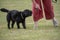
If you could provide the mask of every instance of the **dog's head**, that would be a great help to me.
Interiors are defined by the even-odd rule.
[[[17,16],[21,19],[26,19],[24,18],[28,17],[32,15],[32,11],[27,9],[23,10],[25,11],[19,11],[19,13],[17,13]]]
[[[28,9],[25,9],[23,12],[24,16],[27,17],[32,15],[32,11]]]

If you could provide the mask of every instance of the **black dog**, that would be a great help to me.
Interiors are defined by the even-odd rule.
[[[8,29],[10,29],[10,23],[12,20],[12,25],[11,23],[12,29],[15,23],[16,22],[18,29],[20,28],[19,23],[22,23],[23,28],[26,29],[25,21],[26,17],[31,16],[32,15],[32,11],[27,9],[23,11],[12,10],[10,11],[4,8],[1,8],[0,11],[9,13],[7,15],[7,17]]]

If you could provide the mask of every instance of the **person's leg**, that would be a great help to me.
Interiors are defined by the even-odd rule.
[[[43,18],[43,13],[41,4],[41,0],[35,0],[38,5],[39,5],[40,9],[38,8],[36,8],[36,6],[34,2],[33,2],[32,6],[32,10],[33,18],[34,21],[38,21],[38,20]]]
[[[57,27],[58,25],[58,20],[57,22],[56,18],[53,18],[52,20],[54,27]]]
[[[31,6],[33,6],[32,11],[34,23],[34,29],[37,29],[38,27],[38,20],[43,18],[43,13],[41,4],[41,0],[35,0],[38,5],[39,5],[40,9],[35,7],[36,5],[36,3],[35,5],[33,1],[33,5]]]
[[[55,27],[58,26],[57,23],[57,22],[54,16],[54,12],[52,2],[52,0],[43,0],[44,9],[45,13],[45,16],[47,20],[52,19],[52,21]]]
[[[32,29],[38,29],[38,21],[35,21],[34,24],[34,28]]]

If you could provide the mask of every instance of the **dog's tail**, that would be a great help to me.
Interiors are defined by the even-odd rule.
[[[1,8],[0,11],[4,12],[8,12],[10,11],[4,8]]]

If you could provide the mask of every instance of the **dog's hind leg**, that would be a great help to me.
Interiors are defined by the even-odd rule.
[[[25,30],[26,28],[25,22],[26,21],[22,22],[22,25]]]
[[[19,22],[17,22],[17,28],[20,29]]]
[[[12,25],[11,23],[12,29],[14,27],[15,21],[12,21]]]
[[[8,24],[8,29],[10,29],[10,20],[11,22],[10,17],[11,16],[7,15],[7,24],[8,22],[7,26]]]
[[[10,21],[8,21],[8,25],[7,23],[8,26],[8,29],[10,29]]]

